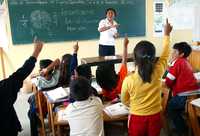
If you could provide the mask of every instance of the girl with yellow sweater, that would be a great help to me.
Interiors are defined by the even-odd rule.
[[[124,104],[130,106],[129,131],[129,136],[160,136],[161,122],[160,113],[162,108],[161,105],[161,78],[164,73],[167,66],[167,62],[170,54],[169,38],[172,28],[167,19],[164,31],[164,36],[163,51],[158,61],[155,61],[155,48],[153,44],[147,41],[142,41],[137,44],[133,52],[136,64],[136,71],[125,78],[122,86],[121,99]]]

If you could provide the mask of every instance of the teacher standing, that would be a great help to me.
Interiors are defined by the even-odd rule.
[[[99,49],[99,56],[110,56],[115,55],[115,38],[119,37],[119,35],[117,31],[117,29],[119,26],[119,24],[113,19],[116,17],[116,13],[115,9],[111,8],[107,8],[109,9],[106,9],[106,18],[101,20],[99,24],[98,31],[100,32]]]

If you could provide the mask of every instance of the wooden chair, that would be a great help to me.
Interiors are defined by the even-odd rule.
[[[46,100],[45,97],[41,91],[38,91],[36,86],[34,84],[33,87],[33,91],[35,94],[36,109],[38,110],[38,114],[37,114],[39,119],[41,123],[41,127],[39,128],[39,132],[40,136],[46,136],[45,126],[44,119],[45,115],[47,112],[46,104]]]
[[[167,118],[166,113],[167,106],[170,92],[168,88],[163,87],[162,90],[162,101],[161,102],[162,106],[161,117],[163,124],[163,128],[165,132],[165,133],[170,134],[170,130],[169,125]]]
[[[57,113],[53,111],[53,107],[58,103],[53,103],[46,97],[47,102],[47,106],[49,121],[48,119],[49,123],[49,127],[51,128],[52,135],[54,136],[59,135],[57,136],[61,136],[61,128],[65,127],[69,127],[69,126],[68,122],[58,121],[58,115]]]
[[[195,106],[191,104],[191,101],[199,97],[199,96],[196,95],[196,96],[189,97],[188,100],[187,104],[187,108],[189,119],[189,124],[192,130],[194,136],[200,136],[200,124],[199,120],[200,114],[200,108]]]

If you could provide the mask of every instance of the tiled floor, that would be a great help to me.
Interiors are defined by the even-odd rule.
[[[23,131],[18,135],[21,136],[30,136],[30,131],[29,120],[27,114],[29,107],[29,105],[27,101],[29,96],[31,95],[29,94],[25,94],[21,92],[18,94],[18,98],[15,104],[15,108],[17,112],[19,118],[23,128]],[[107,125],[105,126],[106,132],[106,136],[127,136],[127,133],[123,131],[127,131],[126,130],[122,131],[123,129],[122,124],[119,124],[118,123],[111,125]],[[167,136],[162,132],[161,136]]]

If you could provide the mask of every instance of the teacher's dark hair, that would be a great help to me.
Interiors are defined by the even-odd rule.
[[[109,11],[113,11],[116,18],[117,15],[116,10],[113,8],[109,8],[105,10],[107,11],[105,12],[107,16],[107,12]]]

